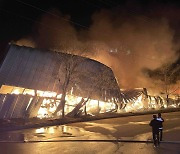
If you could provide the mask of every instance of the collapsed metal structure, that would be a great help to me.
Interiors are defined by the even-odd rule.
[[[91,114],[119,111],[131,112],[132,111],[165,108],[169,106],[179,107],[180,105],[179,98],[171,101],[167,104],[166,100],[162,97],[149,95],[146,88],[141,88],[129,90],[120,90],[117,82],[111,69],[103,64],[96,61],[78,56],[49,51],[45,51],[28,47],[14,45],[10,45],[6,56],[0,68],[0,119],[23,118],[30,118],[37,117],[41,118],[52,117],[54,113],[61,101],[63,85],[66,78],[66,72],[64,72],[67,68],[64,69],[64,63],[70,59],[70,62],[79,62],[75,70],[75,73],[72,79],[68,79],[68,84],[65,108],[66,115],[73,115],[87,112]],[[60,117],[62,113],[58,113]]]
[[[60,95],[58,98],[58,94],[60,94],[63,81],[65,77],[61,67],[63,60],[63,56],[69,56],[70,59],[72,56],[62,53],[58,53],[50,51],[44,51],[28,47],[14,45],[10,45],[8,52],[0,68],[0,119],[21,118],[27,118],[36,117],[41,106],[42,108],[48,105],[51,110],[55,104],[60,103]],[[81,97],[85,98],[89,97],[93,100],[95,100],[112,103],[115,102],[120,102],[121,97],[119,87],[113,74],[112,70],[108,67],[96,61],[89,59],[80,57],[84,60],[80,63],[75,71],[82,71],[78,77],[79,82],[72,82],[67,91],[68,93],[77,97]],[[107,76],[107,74],[111,84],[107,84]],[[72,104],[67,107],[67,112],[71,110],[69,109]],[[91,95],[88,95],[88,90],[91,89]],[[47,97],[46,103],[43,104],[43,102]],[[79,56],[75,56],[75,60],[79,58]],[[106,82],[102,83],[98,83],[104,80]],[[56,77],[60,75],[60,79]],[[74,108],[77,104],[75,102]]]

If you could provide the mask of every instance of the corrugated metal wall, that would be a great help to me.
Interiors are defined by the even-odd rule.
[[[59,88],[59,84],[57,79],[55,79],[54,72],[56,75],[59,70],[59,65],[56,64],[61,60],[57,58],[57,54],[53,52],[44,51],[44,52],[37,49],[30,48],[26,47],[22,47],[14,45],[11,45],[8,52],[6,57],[0,69],[0,86],[7,85],[21,87],[28,89],[32,89],[46,91],[53,91],[57,92]],[[37,115],[37,112],[42,102],[42,98],[38,98],[34,97],[27,111],[26,109],[30,100],[31,96],[25,95],[12,95],[9,94],[5,95],[0,95],[0,118],[23,118],[26,116],[33,117]],[[79,69],[81,70],[84,69],[84,72],[90,71],[94,71],[94,76],[96,76],[96,72],[99,72],[98,68],[102,67],[110,70],[111,69],[98,62],[88,59],[87,58],[86,62],[81,65]],[[79,82],[78,86],[82,88],[87,87],[86,83]],[[99,92],[95,92],[94,96],[100,94],[100,98],[104,92],[100,88]],[[110,75],[114,77],[112,70]],[[83,80],[88,81],[88,78]],[[77,89],[78,93],[81,92]],[[103,97],[106,99],[106,96]],[[63,60],[63,58],[60,59]]]
[[[26,116],[28,112],[28,108],[27,107],[29,102],[32,97],[33,96],[23,95],[16,95],[10,94],[4,95],[6,94],[1,94],[0,97],[0,119],[4,119],[19,118],[25,118],[25,116]],[[36,114],[33,115],[37,116],[37,111]]]
[[[35,49],[26,47],[22,47],[14,45],[12,45],[9,49],[8,53],[0,69],[0,86],[3,85],[7,85],[21,87],[31,89],[47,91],[56,91],[58,88],[58,82],[56,78],[55,80],[55,75],[59,70],[59,64],[65,59],[61,58],[57,58],[57,54],[54,53],[56,52],[42,51]],[[79,70],[84,71],[84,74],[90,72],[95,72],[90,75],[92,75],[96,76],[96,73],[100,71],[100,68],[111,70],[108,72],[115,80],[113,73],[110,68],[96,61],[84,58],[83,64],[79,65]],[[86,83],[79,82],[79,86],[86,87],[88,83],[87,82],[90,79],[86,79],[83,77],[86,80]],[[58,54],[63,56],[65,54]],[[63,73],[60,75],[63,76]]]
[[[23,95],[5,94],[0,94],[0,119],[4,119],[19,118],[29,118],[36,117],[39,109],[41,105],[44,98],[40,97],[35,97],[27,95]]]
[[[13,45],[12,45],[9,50],[7,55],[0,69],[0,85],[8,85],[22,87],[32,89],[47,91],[53,91],[53,89],[55,82],[54,76],[52,75],[53,69],[55,65],[55,55],[49,52],[43,52],[36,49],[28,48],[24,47],[20,47]]]

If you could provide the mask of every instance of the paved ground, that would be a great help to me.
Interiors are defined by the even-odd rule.
[[[176,112],[172,113],[164,113],[163,116],[165,120],[164,127],[164,140],[161,144],[159,148],[154,148],[152,143],[145,143],[151,140],[151,129],[148,124],[152,117],[152,115],[147,115],[126,117],[100,120],[88,122],[70,124],[68,125],[49,127],[44,127],[37,129],[29,129],[18,131],[4,132],[0,134],[0,140],[5,142],[0,144],[0,153],[5,154],[55,154],[59,153],[66,154],[72,154],[76,153],[81,154],[112,154],[116,153],[119,154],[142,154],[140,153],[153,154],[159,153],[166,154],[180,154],[180,112]],[[130,141],[144,141],[144,143],[134,142],[94,142],[94,140],[118,140],[116,139]],[[67,142],[67,140],[87,140],[87,142]],[[27,143],[16,143],[19,142],[23,142],[27,140]],[[62,140],[66,140],[66,142],[62,142]],[[93,140],[93,142],[89,142],[89,140]],[[14,143],[6,143],[10,141]],[[40,142],[42,141],[49,141],[47,142]]]
[[[61,125],[66,124],[80,122],[85,122],[89,121],[106,119],[113,118],[127,117],[132,116],[145,115],[156,114],[160,112],[162,113],[179,112],[180,110],[180,108],[165,108],[167,109],[155,110],[144,111],[128,112],[129,113],[125,112],[118,113],[114,112],[101,114],[94,116],[86,116],[77,118],[67,117],[66,117],[62,119],[41,119],[37,118],[27,119],[14,119],[8,120],[4,119],[0,119],[0,132],[5,131],[19,130],[23,129],[36,128],[42,127],[49,126]]]

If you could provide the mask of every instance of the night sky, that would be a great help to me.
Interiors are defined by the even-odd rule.
[[[31,46],[37,48],[61,50],[61,46],[59,42],[65,42],[68,40],[76,40],[75,43],[87,44],[97,50],[95,59],[100,61],[111,67],[120,81],[121,85],[128,87],[147,86],[147,78],[158,78],[153,72],[158,72],[163,66],[168,65],[170,66],[171,70],[177,69],[176,73],[176,77],[173,82],[176,83],[180,80],[179,67],[180,58],[178,58],[180,54],[180,1],[166,0],[114,0],[56,0],[52,1],[38,0],[0,0],[0,17],[1,21],[0,28],[0,40],[1,60],[9,42],[14,42],[20,45]],[[142,73],[140,80],[135,77]],[[135,66],[137,66],[131,71],[126,71]],[[162,61],[157,63],[157,57]],[[110,56],[108,60],[105,57]],[[26,42],[31,42],[30,45]]]
[[[68,14],[70,17],[69,22],[78,29],[84,28],[85,27],[89,28],[92,23],[92,19],[91,18],[94,13],[99,11],[105,9],[119,13],[122,15],[130,18],[134,16],[140,15],[144,16],[144,20],[150,21],[154,18],[163,18],[163,17],[168,19],[171,25],[178,33],[176,37],[179,37],[179,31],[180,17],[179,13],[180,5],[180,1],[166,0],[146,0],[148,1],[140,0],[81,0],[56,0],[52,1],[36,0],[0,0],[0,17],[1,21],[0,28],[0,39],[1,43],[7,41],[16,40],[25,36],[32,33],[33,29],[32,28],[34,24],[45,12],[53,8],[57,9],[64,15]]]

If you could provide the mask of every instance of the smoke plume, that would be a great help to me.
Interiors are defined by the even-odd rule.
[[[173,37],[174,33],[172,29],[168,26],[168,21],[164,19],[152,20],[148,22],[143,20],[143,18],[134,17],[130,19],[122,19],[118,16],[114,16],[110,12],[106,11],[102,11],[93,16],[93,24],[90,30],[90,38],[102,42],[107,45],[109,50],[110,51],[106,50],[107,54],[99,52],[96,59],[99,59],[104,63],[110,66],[113,70],[119,81],[122,86],[126,88],[141,87],[150,87],[152,83],[146,77],[142,70],[145,68],[153,70],[161,66],[165,63],[172,63],[176,58],[176,52],[175,45],[173,41]]]
[[[102,10],[100,12],[96,12],[92,17],[92,25],[86,30],[78,30],[67,20],[70,20],[70,16],[63,16],[58,10],[51,10],[50,12],[58,16],[53,16],[50,14],[44,14],[39,20],[39,24],[35,24],[33,36],[32,34],[31,37],[34,42],[34,47],[67,52],[73,53],[77,53],[77,51],[84,50],[88,51],[88,57],[99,61],[112,68],[121,88],[131,88],[144,87],[151,88],[155,82],[143,71],[145,69],[154,70],[160,67],[164,64],[170,64],[176,60],[177,54],[177,44],[174,43],[174,32],[169,25],[168,20],[164,18],[152,19],[149,21],[145,21],[143,17],[139,16],[133,16],[129,18],[123,16],[119,13],[113,13],[112,11]],[[18,44],[24,44],[19,39]],[[31,44],[32,47],[32,40]]]

